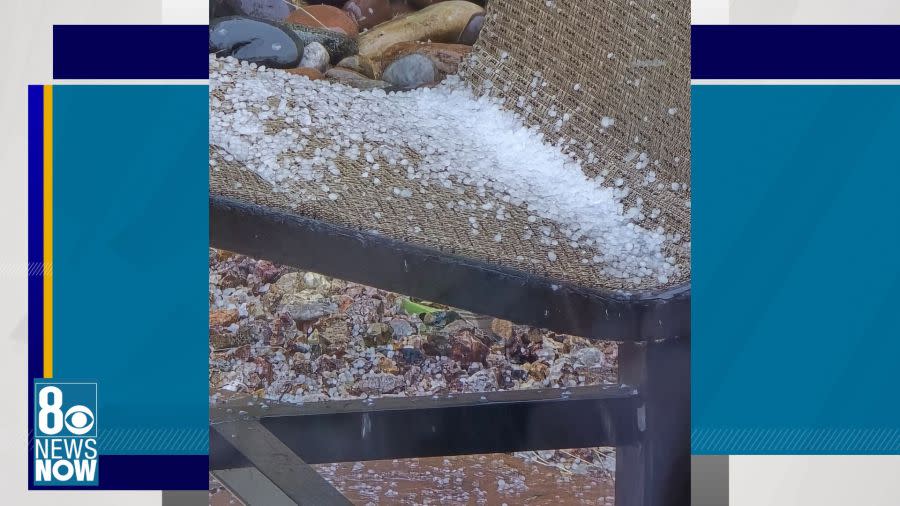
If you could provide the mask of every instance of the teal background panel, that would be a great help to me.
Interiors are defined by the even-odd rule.
[[[900,86],[718,86],[692,86],[692,122],[693,261],[692,298],[692,446],[694,454],[900,454],[900,320],[897,316],[900,302],[900,165],[896,153],[900,138]]]
[[[53,241],[54,378],[92,380],[98,382],[98,444],[101,455],[208,454],[208,264],[208,87],[204,85],[114,86],[71,85],[54,87]]]

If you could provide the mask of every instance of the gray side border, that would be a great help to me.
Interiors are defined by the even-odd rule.
[[[729,506],[729,455],[691,455],[691,506]]]

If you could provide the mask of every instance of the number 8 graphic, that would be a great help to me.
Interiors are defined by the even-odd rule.
[[[57,387],[53,386],[46,386],[41,389],[39,393],[39,403],[40,409],[38,415],[38,427],[41,432],[48,435],[54,435],[58,433],[62,430],[64,421],[61,407],[63,402],[61,390]],[[52,394],[53,403],[49,403],[49,396]],[[48,424],[48,420],[52,416],[52,426]]]

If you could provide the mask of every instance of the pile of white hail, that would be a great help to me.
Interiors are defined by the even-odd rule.
[[[664,257],[665,230],[647,230],[635,222],[642,210],[633,207],[626,210],[620,200],[630,191],[625,187],[607,187],[602,177],[587,178],[576,160],[547,142],[536,129],[525,127],[518,116],[501,108],[493,98],[476,97],[453,75],[438,87],[388,93],[383,90],[361,91],[341,84],[307,78],[238,61],[210,56],[210,145],[224,153],[227,161],[238,161],[277,188],[313,181],[320,196],[340,205],[341,189],[318,183],[328,174],[344,179],[360,178],[370,185],[374,200],[381,194],[410,198],[414,190],[392,188],[379,184],[379,170],[404,169],[411,188],[422,194],[432,185],[454,188],[459,184],[471,188],[482,197],[497,198],[497,219],[504,219],[502,205],[526,206],[530,224],[541,218],[554,222],[566,236],[566,243],[594,252],[590,262],[606,275],[640,284],[649,279],[664,284],[678,272],[674,257]],[[276,132],[267,127],[274,119],[285,127]],[[341,164],[343,157],[352,161],[353,173]],[[555,251],[548,252],[550,262],[557,260]]]

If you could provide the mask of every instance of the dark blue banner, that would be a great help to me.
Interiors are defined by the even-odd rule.
[[[896,50],[900,45],[900,26],[876,25],[694,25],[691,30],[692,78],[698,79],[900,79],[900,56]]]
[[[53,31],[53,79],[208,79],[208,28],[204,25],[55,25]]]

